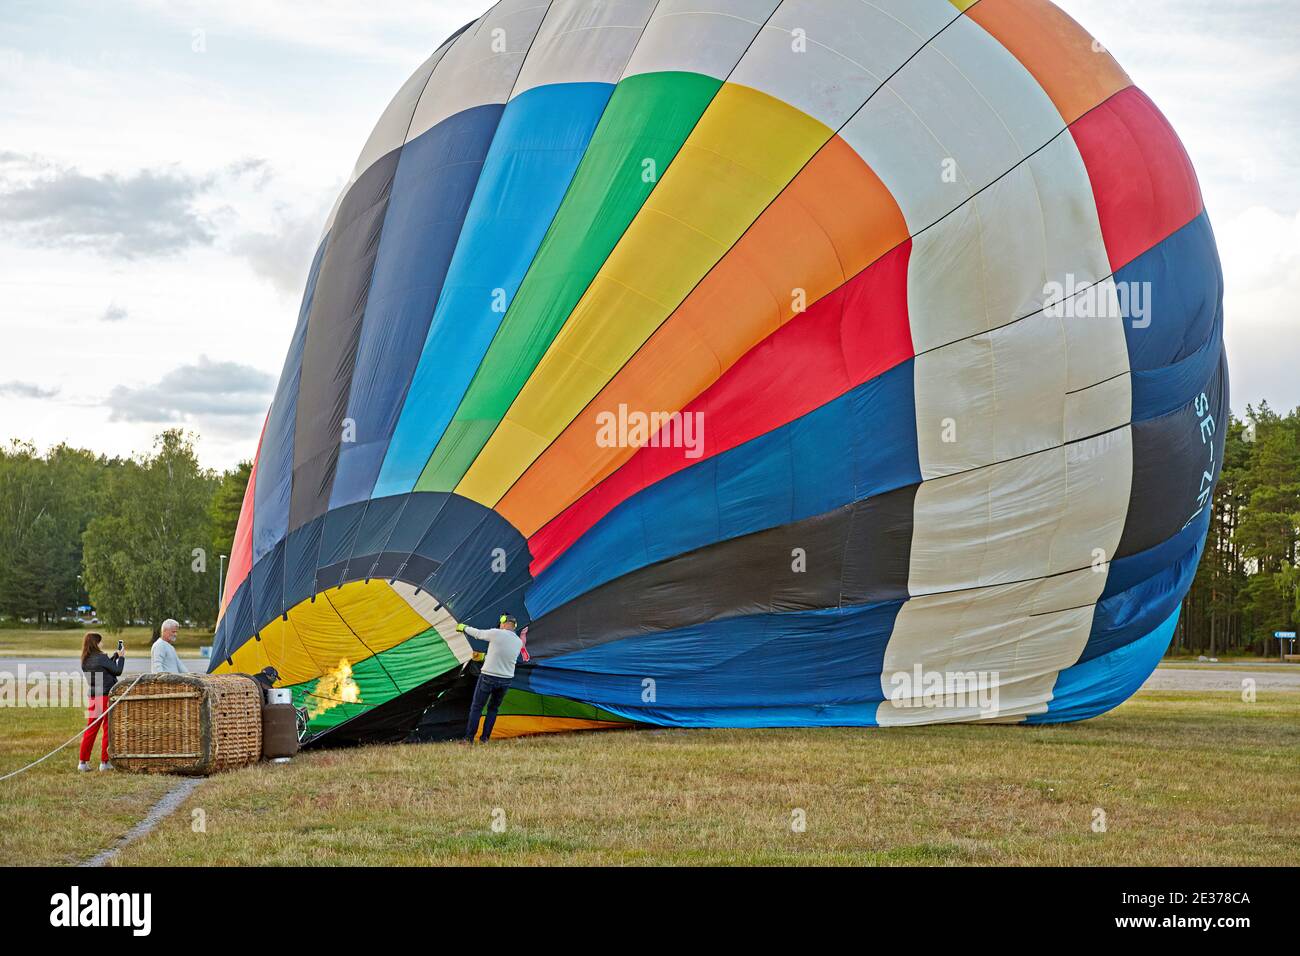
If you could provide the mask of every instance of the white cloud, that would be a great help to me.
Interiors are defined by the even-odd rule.
[[[489,0],[439,0],[435,3],[412,3],[407,0],[369,0],[363,4],[350,0],[236,0],[137,0],[138,5],[188,28],[203,31],[201,38],[211,51],[221,41],[221,35],[256,35],[286,45],[304,46],[355,57],[414,65],[432,52],[449,34],[482,14],[491,4]]]
[[[129,260],[144,255],[173,255],[192,245],[212,243],[214,234],[211,223],[195,208],[196,199],[211,187],[211,182],[174,169],[144,170],[125,176],[112,173],[89,177],[75,169],[57,169],[0,192],[0,229],[21,240],[56,247],[80,247]]]
[[[225,433],[230,431],[245,432],[249,423],[266,411],[275,386],[274,377],[253,367],[229,361],[214,361],[202,355],[195,364],[178,367],[164,374],[156,383],[139,387],[115,386],[104,401],[110,412],[109,421],[155,424],[193,424]]]
[[[60,389],[56,386],[50,387],[28,382],[14,380],[0,383],[0,395],[8,397],[28,399],[46,399],[58,396]]]
[[[291,209],[280,208],[273,215],[270,229],[263,231],[254,230],[235,237],[231,243],[232,251],[246,259],[256,274],[265,279],[286,296],[295,297],[302,295],[312,258],[319,243],[322,226],[328,213],[328,207],[320,206],[310,213],[301,214]]]

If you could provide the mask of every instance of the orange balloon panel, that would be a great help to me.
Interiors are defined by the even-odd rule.
[[[629,447],[600,447],[596,441],[601,414],[617,414],[619,406],[668,412],[678,411],[720,377],[735,361],[805,307],[838,287],[908,237],[906,223],[898,205],[879,178],[852,148],[837,137],[831,139],[698,287],[498,503],[497,511],[528,536],[624,463],[637,449]]]

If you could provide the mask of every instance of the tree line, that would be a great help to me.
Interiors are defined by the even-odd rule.
[[[247,461],[222,474],[200,467],[190,435],[169,429],[158,436],[151,453],[129,459],[111,458],[61,444],[42,455],[30,444],[14,441],[0,453],[0,617],[49,625],[64,619],[79,605],[91,604],[109,630],[139,622],[156,628],[168,616],[211,627],[217,614],[220,555],[229,555],[251,466]],[[1231,417],[1207,543],[1173,640],[1172,651],[1199,654],[1277,653],[1274,630],[1295,630],[1300,614],[1300,408],[1282,416],[1265,404],[1247,410],[1246,421]]]
[[[1274,655],[1280,651],[1273,632],[1295,630],[1300,617],[1300,572],[1296,569],[1300,539],[1300,408],[1281,416],[1264,402],[1257,408],[1248,405],[1246,420],[1230,419],[1221,475],[1213,497],[1214,505],[1206,544],[1173,641],[1172,650],[1212,656],[1232,652]]]
[[[215,624],[221,555],[229,555],[251,466],[248,462],[221,474],[199,466],[191,436],[175,428],[159,434],[150,453],[132,458],[109,457],[62,444],[41,455],[31,444],[15,440],[0,452],[0,618],[50,627],[74,617],[78,607],[90,605],[107,630],[143,623],[156,631],[168,616],[206,628]]]

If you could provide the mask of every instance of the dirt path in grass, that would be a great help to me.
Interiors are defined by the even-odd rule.
[[[178,783],[161,798],[149,811],[143,819],[129,830],[114,846],[79,864],[86,867],[97,867],[109,865],[122,849],[152,832],[163,820],[174,812],[203,781],[202,778],[189,778]]]

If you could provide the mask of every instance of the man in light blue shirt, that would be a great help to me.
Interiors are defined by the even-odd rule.
[[[152,644],[150,657],[152,673],[169,673],[182,674],[188,671],[181,661],[173,645],[180,625],[175,619],[168,619],[160,626],[160,637]]]
[[[464,633],[470,638],[487,643],[486,656],[474,691],[464,741],[473,742],[480,718],[483,714],[482,742],[489,741],[501,702],[514,677],[516,663],[523,645],[523,640],[517,632],[518,626],[515,617],[504,615],[499,628],[481,629],[458,624],[456,629]]]

